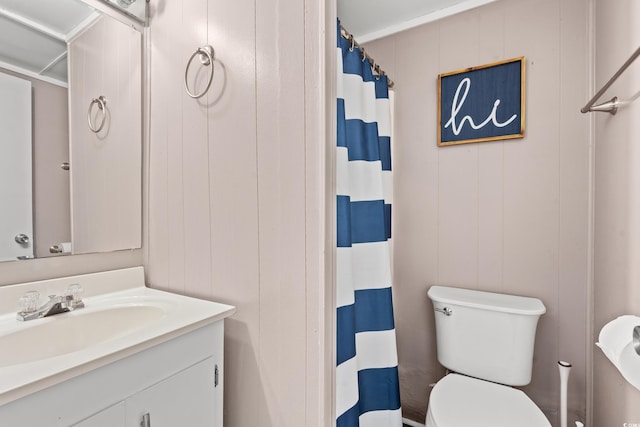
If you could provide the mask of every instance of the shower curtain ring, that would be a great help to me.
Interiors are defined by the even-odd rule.
[[[352,53],[355,47],[355,40],[353,36],[354,35],[349,35],[350,46],[349,51]]]

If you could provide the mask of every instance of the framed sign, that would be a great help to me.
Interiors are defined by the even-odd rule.
[[[521,57],[438,75],[438,146],[443,146],[519,138],[523,138],[525,129],[525,57]]]

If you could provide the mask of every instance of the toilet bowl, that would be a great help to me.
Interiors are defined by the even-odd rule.
[[[436,384],[431,393],[425,427],[551,427],[550,423],[540,409],[520,390],[506,386],[453,373],[447,375]]]
[[[535,336],[538,319],[546,310],[541,301],[533,298],[448,287],[432,286],[427,294],[432,301],[435,319],[438,362],[452,372],[436,383],[430,395],[425,427],[552,427],[545,415],[525,393],[513,387],[529,384],[531,378]]]

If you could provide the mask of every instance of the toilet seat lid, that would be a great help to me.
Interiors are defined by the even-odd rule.
[[[432,419],[438,427],[458,427],[462,426],[485,427],[551,427],[550,423],[540,409],[520,390],[486,381],[457,374],[449,374],[437,383],[431,393],[429,403],[429,409]]]

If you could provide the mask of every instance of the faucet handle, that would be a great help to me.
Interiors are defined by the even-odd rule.
[[[81,285],[77,284],[71,284],[67,289],[64,294],[66,299],[69,300],[69,308],[72,309],[81,308],[85,306],[82,300],[83,289]]]
[[[19,299],[20,308],[21,312],[27,314],[37,312],[40,298],[39,292],[34,290],[35,291],[30,291],[26,293],[21,297]]]

